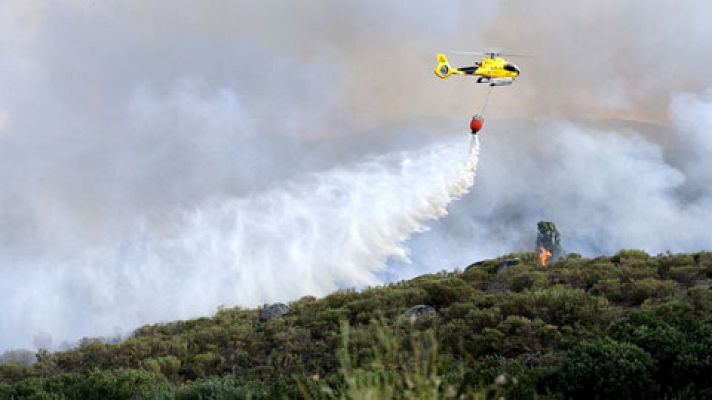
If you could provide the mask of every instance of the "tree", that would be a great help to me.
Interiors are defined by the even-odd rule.
[[[536,244],[536,253],[542,247],[546,248],[552,255],[554,259],[560,255],[561,251],[561,242],[560,233],[553,222],[545,221],[538,221],[537,226],[538,232]]]

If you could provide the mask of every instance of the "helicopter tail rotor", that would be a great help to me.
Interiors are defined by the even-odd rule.
[[[437,65],[434,71],[435,75],[442,79],[447,79],[451,75],[455,73],[454,69],[450,65],[447,58],[444,54],[437,54]]]

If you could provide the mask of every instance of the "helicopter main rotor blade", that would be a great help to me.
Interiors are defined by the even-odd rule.
[[[471,51],[457,51],[450,50],[448,53],[464,55],[477,55],[482,56],[487,55],[492,53],[473,52]]]
[[[533,58],[536,56],[529,55],[517,54],[505,53],[501,53],[500,55],[509,57],[528,58]]]
[[[488,57],[497,56],[505,56],[509,57],[528,58],[532,58],[535,56],[522,54],[505,53],[501,53],[496,51],[476,52],[472,51],[467,51],[451,50],[447,52],[449,53],[463,55],[467,55],[490,56]]]

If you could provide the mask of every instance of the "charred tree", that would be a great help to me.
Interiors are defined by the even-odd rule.
[[[539,221],[537,224],[538,231],[536,243],[536,252],[538,253],[542,247],[549,251],[554,259],[558,257],[561,251],[561,242],[560,233],[553,222],[545,221]]]

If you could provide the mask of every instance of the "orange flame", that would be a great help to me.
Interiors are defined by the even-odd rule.
[[[546,267],[549,259],[552,255],[550,251],[543,246],[540,246],[539,258],[540,260],[541,266]]]

